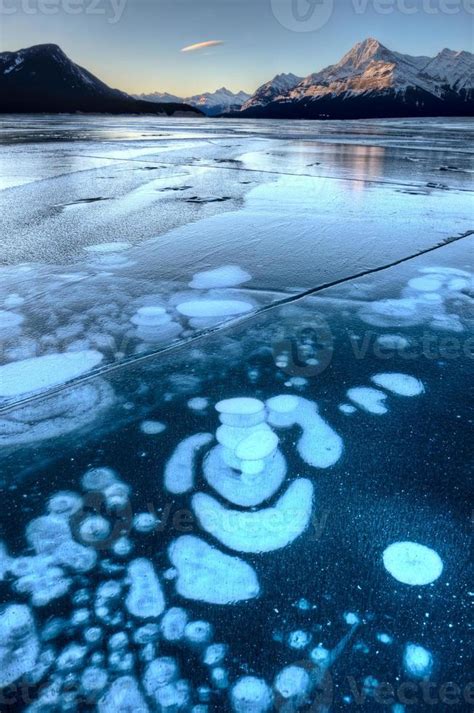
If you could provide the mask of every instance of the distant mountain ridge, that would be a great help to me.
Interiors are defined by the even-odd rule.
[[[199,109],[179,103],[167,103],[160,104],[138,100],[122,91],[110,87],[87,70],[73,62],[56,44],[43,44],[13,52],[0,53],[0,113],[67,112],[84,112],[121,114],[126,113],[143,114],[147,113],[171,115],[177,113],[189,115],[200,115]]]
[[[229,112],[239,110],[246,101],[252,96],[244,91],[233,93],[224,86],[214,92],[208,92],[183,98],[171,94],[156,92],[146,94],[134,95],[138,99],[155,102],[182,102],[199,109],[208,116],[215,116]]]
[[[447,49],[442,50],[435,58],[405,55],[390,50],[372,37],[354,46],[339,62],[296,82],[291,86],[280,88],[278,78],[291,75],[279,75],[259,88],[234,116],[272,118],[375,118],[397,116],[459,115],[473,115],[472,102],[474,95],[474,55],[465,51],[457,52]]]

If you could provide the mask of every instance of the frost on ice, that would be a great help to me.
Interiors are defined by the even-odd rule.
[[[420,544],[412,542],[396,542],[386,548],[383,554],[383,563],[388,572],[398,581],[408,585],[417,586],[427,585],[437,580],[441,575],[443,571],[443,562],[437,553],[432,549]]]
[[[43,391],[65,383],[81,376],[95,368],[102,361],[103,356],[100,352],[92,350],[69,352],[61,354],[52,354],[7,364],[0,367],[0,397],[8,398],[25,396]]]
[[[308,479],[299,478],[292,483],[273,507],[252,512],[245,512],[227,509],[216,500],[207,494],[199,493],[194,496],[192,502],[193,508],[203,529],[213,535],[223,544],[233,550],[249,553],[269,552],[285,547],[304,532],[310,521],[313,499],[313,485]]]
[[[236,557],[225,555],[202,540],[194,536],[186,536],[179,538],[170,545],[169,552],[170,560],[178,572],[176,587],[178,593],[185,598],[201,601],[213,604],[231,604],[257,597],[260,590],[255,572],[248,564]]]

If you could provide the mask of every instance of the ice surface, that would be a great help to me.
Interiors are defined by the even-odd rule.
[[[102,254],[120,252],[126,250],[131,247],[131,243],[118,241],[116,242],[102,243],[88,246],[84,248],[85,251],[91,253],[98,253]]]
[[[245,512],[227,509],[211,496],[200,492],[192,497],[192,506],[203,529],[213,535],[223,544],[233,550],[249,553],[258,553],[274,551],[285,547],[302,534],[309,524],[313,501],[313,486],[309,480],[301,478],[294,481],[273,507],[251,512]]]
[[[192,489],[194,482],[194,461],[199,450],[213,441],[212,434],[204,433],[200,433],[189,437],[180,442],[165,467],[164,481],[165,487],[170,493],[177,494],[181,494],[187,492]]]
[[[127,571],[127,576],[130,583],[130,588],[125,601],[126,607],[129,613],[133,616],[144,619],[160,616],[165,608],[165,601],[163,591],[160,582],[151,562],[144,558],[133,560],[128,566]]]
[[[254,570],[241,559],[224,554],[197,537],[185,535],[173,542],[169,549],[169,558],[178,571],[178,577],[176,583],[177,592],[183,597],[213,604],[232,604],[257,597],[260,591],[260,587]]]
[[[432,549],[418,543],[408,542],[396,542],[387,547],[383,554],[383,563],[388,572],[398,581],[408,585],[419,586],[431,584],[441,576],[444,567],[440,556]]]
[[[348,390],[347,396],[351,401],[364,410],[370,413],[378,415],[386,414],[388,410],[384,403],[387,397],[385,393],[375,389],[367,387],[355,387]]]
[[[205,271],[195,274],[189,286],[196,289],[207,289],[227,287],[235,287],[252,279],[250,274],[238,266],[234,265],[228,265]]]
[[[223,446],[217,446],[205,457],[203,467],[204,476],[209,484],[223,497],[233,504],[243,507],[252,507],[260,504],[276,493],[281,486],[286,475],[287,469],[285,459],[277,450],[265,464],[261,472],[253,476],[245,477],[227,465],[223,457]]]
[[[39,402],[24,405],[0,417],[0,444],[6,446],[14,446],[42,441],[59,437],[81,429],[93,427],[95,421],[105,414],[114,403],[114,394],[110,386],[104,381],[96,378],[94,381],[78,385],[73,388],[45,398]]]
[[[376,385],[400,396],[411,397],[418,396],[424,392],[424,387],[422,382],[418,379],[409,375],[401,373],[383,373],[372,376],[371,379]]]
[[[102,361],[103,356],[99,351],[89,350],[79,352],[59,354],[51,354],[1,366],[0,371],[0,397],[17,397],[45,390],[63,384],[92,370]]]
[[[425,678],[429,676],[433,667],[433,657],[431,653],[422,646],[415,644],[407,644],[404,651],[403,660],[405,671],[415,678]]]

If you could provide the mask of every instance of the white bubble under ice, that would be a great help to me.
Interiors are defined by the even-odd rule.
[[[234,287],[244,283],[252,279],[250,274],[238,266],[234,265],[226,265],[217,268],[200,272],[194,275],[192,280],[189,284],[190,287],[196,289],[208,289],[230,287]]]
[[[140,430],[146,435],[158,435],[166,430],[166,425],[158,421],[150,420],[145,420],[140,425]]]
[[[187,317],[194,318],[201,318],[205,319],[219,317],[231,317],[249,313],[254,309],[253,305],[247,302],[236,300],[207,299],[203,298],[201,299],[189,301],[178,304],[176,308],[179,313]]]
[[[150,713],[150,710],[140,689],[137,680],[131,676],[123,676],[114,681],[104,695],[98,702],[97,709],[98,713],[132,713]]]
[[[205,479],[214,490],[230,502],[241,507],[252,507],[262,503],[277,492],[283,483],[287,470],[286,462],[282,454],[278,450],[265,462],[264,468],[260,473],[247,477],[228,466],[224,459],[223,452],[223,447],[219,445],[212,449],[204,460],[203,469]]]
[[[32,612],[28,606],[21,604],[11,604],[0,611],[0,689],[13,683],[34,668],[40,650],[38,638]]]
[[[223,544],[233,550],[249,553],[269,552],[285,547],[302,534],[309,525],[313,501],[313,486],[310,480],[299,478],[291,483],[287,490],[272,507],[252,512],[245,512],[227,509],[211,496],[203,493],[198,493],[192,497],[192,506],[201,526]]]
[[[178,574],[176,581],[176,591],[185,598],[214,604],[231,604],[255,598],[259,595],[260,589],[257,577],[252,567],[237,557],[226,555],[197,537],[189,535],[184,535],[172,543],[169,548],[169,557]]]
[[[180,442],[171,456],[165,467],[164,480],[165,487],[170,493],[177,494],[182,494],[192,489],[194,482],[194,461],[198,451],[205,446],[211,443],[214,438],[212,434],[204,433],[198,433],[187,438]]]
[[[294,425],[299,425],[303,432],[297,443],[297,449],[302,459],[309,465],[320,468],[328,468],[335,464],[341,456],[343,451],[343,443],[340,437],[320,415],[316,404],[301,397],[283,395],[270,398],[266,403],[269,410],[268,421],[273,427],[290,427]]]
[[[403,661],[405,669],[409,674],[415,678],[424,678],[429,676],[433,667],[433,655],[426,649],[419,645],[410,643],[405,648],[403,657]]]
[[[165,601],[163,591],[158,577],[150,560],[144,558],[140,558],[133,561],[128,565],[127,572],[127,577],[130,584],[130,588],[125,601],[126,608],[133,617],[146,619],[160,616],[163,612],[165,608]]]
[[[418,379],[409,375],[401,373],[382,373],[374,375],[371,379],[374,384],[400,396],[409,397],[418,396],[424,392],[424,384]]]
[[[89,372],[101,363],[103,356],[100,352],[91,350],[76,352],[69,352],[61,354],[50,354],[0,366],[0,397],[16,397],[39,392],[65,383]]]
[[[302,705],[311,688],[311,678],[309,672],[300,666],[292,665],[286,667],[278,673],[275,679],[274,686],[277,693],[287,702],[291,702],[292,706],[288,706],[288,708],[283,708],[279,707],[279,710],[287,711],[295,710]]]
[[[273,700],[272,692],[270,688],[263,679],[252,676],[244,676],[235,683],[231,690],[231,703],[234,713],[265,713],[271,708]]]
[[[185,609],[178,607],[172,607],[164,614],[160,624],[160,627],[163,638],[168,641],[179,641],[184,637],[185,629],[188,622],[188,615]]]
[[[369,387],[355,387],[347,390],[347,398],[355,404],[365,411],[375,415],[381,415],[386,414],[388,410],[384,403],[387,397],[385,393]]]
[[[405,584],[415,586],[421,586],[430,584],[437,580],[441,575],[444,567],[440,556],[432,549],[418,543],[406,541],[407,542],[395,542],[385,549],[383,556],[383,563],[388,572],[398,581]]]

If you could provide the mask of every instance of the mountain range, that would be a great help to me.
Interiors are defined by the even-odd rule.
[[[262,85],[251,96],[243,92],[234,93],[225,88],[185,98],[158,92],[133,96],[109,86],[68,58],[61,48],[53,44],[38,45],[15,52],[0,52],[0,113],[29,112],[83,112],[202,116],[226,116],[244,118],[342,119],[423,116],[473,116],[474,82],[474,55],[469,52],[444,49],[434,57],[406,55],[390,50],[375,39],[369,38],[357,44],[337,63],[304,78],[291,74],[280,74]]]
[[[179,102],[187,104],[198,109],[208,116],[216,116],[230,112],[240,110],[244,103],[251,98],[251,95],[243,91],[233,93],[224,86],[214,92],[208,92],[183,98],[170,94],[157,92],[146,94],[135,95],[137,99],[149,101],[166,103],[171,102]]]
[[[198,109],[181,103],[158,103],[139,100],[117,89],[111,88],[92,74],[69,59],[59,46],[52,44],[43,44],[13,52],[0,53],[0,113],[75,112],[129,114],[202,115]]]
[[[357,44],[337,63],[304,78],[299,78],[294,75],[278,75],[272,80],[262,85],[234,116],[254,118],[308,118],[312,119],[379,118],[383,117],[473,115],[474,81],[474,54],[464,51],[456,52],[445,48],[435,57],[405,55],[390,50],[375,39],[369,38]]]

